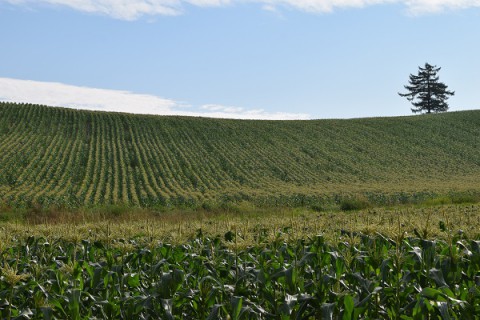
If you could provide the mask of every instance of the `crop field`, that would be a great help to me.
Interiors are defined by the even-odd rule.
[[[480,311],[480,205],[442,205],[409,207],[380,208],[349,212],[317,212],[300,209],[261,211],[246,208],[241,212],[190,212],[160,213],[145,211],[104,214],[93,212],[37,213],[36,220],[0,223],[0,314],[2,319],[478,319]]]
[[[479,195],[480,159],[480,111],[470,111],[411,117],[340,120],[288,121],[257,121],[149,116],[83,111],[34,105],[0,103],[0,206],[18,208],[47,207],[55,206],[72,208],[117,205],[135,207],[216,207],[231,202],[248,201],[257,205],[301,207],[339,203],[344,198],[359,197],[373,203],[388,204],[422,201],[429,198],[460,193]]]
[[[470,111],[412,117],[299,121],[256,121],[149,116],[83,111],[26,104],[0,103],[0,319],[303,319],[480,319],[480,111]]]

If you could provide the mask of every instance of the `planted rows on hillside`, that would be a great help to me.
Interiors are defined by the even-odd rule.
[[[16,207],[42,205],[83,206],[119,204],[123,205],[148,206],[198,205],[207,202],[272,199],[273,203],[302,204],[301,197],[322,198],[345,194],[365,193],[438,192],[477,190],[480,177],[480,112],[464,112],[432,116],[374,119],[299,121],[246,121],[196,118],[147,116],[84,111],[23,104],[0,103],[0,200],[3,204]]]

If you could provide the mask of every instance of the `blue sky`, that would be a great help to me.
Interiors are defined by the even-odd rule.
[[[262,119],[348,118],[405,115],[411,114],[409,101],[396,95],[408,81],[408,75],[426,62],[442,67],[439,78],[457,93],[449,101],[452,110],[480,109],[480,0],[153,0],[0,0],[0,100],[29,102],[89,109],[143,113]]]

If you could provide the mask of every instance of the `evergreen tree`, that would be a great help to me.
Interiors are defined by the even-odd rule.
[[[400,96],[405,97],[411,102],[414,107],[410,110],[415,113],[425,111],[426,113],[437,112],[443,112],[448,110],[448,106],[447,101],[449,97],[454,95],[455,91],[448,91],[447,87],[444,83],[440,82],[437,73],[441,68],[426,63],[424,67],[419,67],[418,75],[410,74],[409,81],[409,85],[405,85],[404,88],[410,92],[408,93],[398,93]]]

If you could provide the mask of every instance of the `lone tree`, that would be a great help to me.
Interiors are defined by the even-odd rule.
[[[405,85],[404,88],[410,92],[408,93],[397,93],[401,96],[406,97],[411,103],[415,107],[411,109],[413,113],[421,112],[425,111],[426,113],[437,112],[443,112],[448,110],[448,105],[446,101],[449,97],[454,95],[455,91],[448,91],[447,87],[444,83],[440,82],[437,73],[441,68],[425,63],[425,67],[419,67],[418,75],[409,74],[409,85]]]

